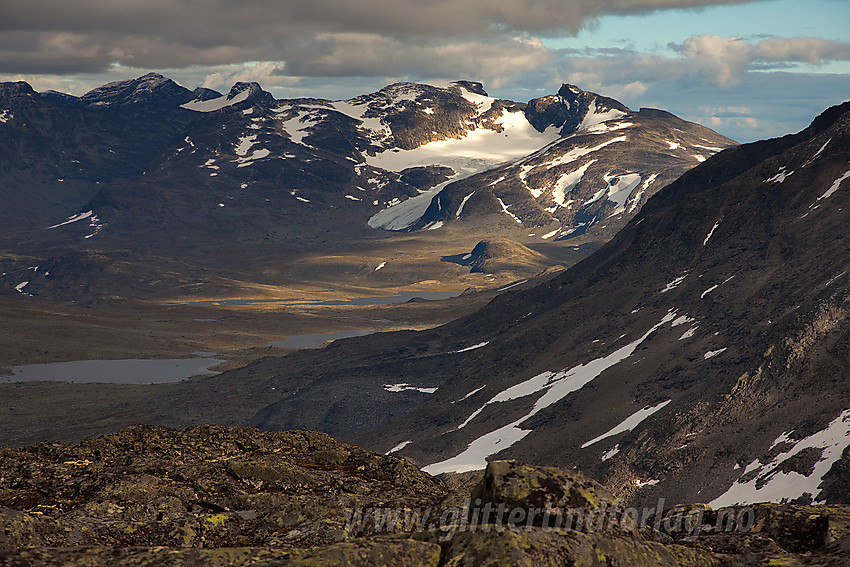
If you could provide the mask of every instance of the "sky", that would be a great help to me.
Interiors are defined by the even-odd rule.
[[[25,81],[41,92],[49,89],[79,95],[110,81],[134,78],[154,70],[189,88],[204,86],[225,92],[237,81],[257,81],[279,99],[307,96],[338,100],[373,91],[396,81],[479,80],[491,96],[520,101],[555,93],[563,82],[618,99],[631,108],[658,107],[709,127],[743,143],[799,131],[827,107],[850,99],[850,0],[407,0],[243,0],[239,2],[217,0],[1,0],[0,5],[0,81]]]

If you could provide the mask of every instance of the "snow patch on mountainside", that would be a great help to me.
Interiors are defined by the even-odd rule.
[[[653,173],[645,180],[638,191],[630,201],[630,204],[628,212],[630,214],[636,210],[640,204],[644,194],[649,187],[655,182],[659,175],[658,173]]]
[[[497,197],[497,200],[502,208],[502,212],[508,215],[513,218],[513,220],[519,224],[522,224],[522,222],[513,212],[509,211],[508,207],[501,198]]]
[[[692,327],[686,331],[680,336],[678,340],[685,340],[690,338],[694,336],[698,328],[698,326],[693,326],[695,327]]]
[[[585,133],[600,134],[628,128],[634,126],[634,123],[628,122],[607,121],[605,122],[601,122],[585,130],[582,130],[581,133]]]
[[[714,357],[722,353],[727,350],[728,347],[724,347],[722,348],[717,350],[709,351],[704,354],[704,359],[709,359]]]
[[[655,413],[662,409],[672,401],[668,399],[653,406],[646,406],[625,419],[619,424],[597,437],[581,445],[581,448],[586,448],[598,442],[610,437],[632,430],[643,421]]]
[[[236,166],[239,168],[245,167],[253,164],[255,161],[269,156],[272,153],[267,149],[262,148],[254,151],[249,155],[238,159],[239,164]]]
[[[617,454],[618,454],[620,449],[620,445],[616,443],[615,447],[608,451],[604,453],[601,457],[600,461],[605,461],[611,458]]]
[[[478,349],[488,345],[490,341],[486,341],[455,351],[453,352],[456,353],[460,353],[467,352],[469,351]]]
[[[456,212],[456,218],[459,218],[467,201],[474,195],[475,191],[472,191],[472,192],[465,196],[458,208]]]
[[[461,429],[467,425],[490,405],[534,394],[542,393],[530,411],[515,421],[488,433],[472,441],[464,451],[454,457],[425,466],[422,470],[433,475],[445,472],[464,472],[486,468],[488,457],[509,447],[521,440],[532,431],[520,428],[521,424],[544,409],[556,403],[571,393],[580,389],[611,367],[628,358],[644,340],[660,327],[676,318],[675,311],[670,310],[661,321],[649,329],[644,335],[610,354],[559,372],[546,371],[523,382],[510,387],[496,395],[469,416],[457,429]]]
[[[387,230],[404,230],[417,222],[424,214],[433,199],[453,179],[442,183],[414,197],[409,198],[399,203],[393,204],[389,207],[378,212],[369,219],[368,223],[369,227]]]
[[[385,453],[385,455],[389,455],[393,453],[397,452],[401,450],[412,442],[413,441],[407,440],[401,442],[395,446]]]
[[[298,112],[296,115],[280,123],[281,127],[288,133],[292,142],[302,144],[304,138],[310,135],[310,128],[321,121],[321,116],[312,112]]]
[[[251,95],[250,91],[246,89],[237,94],[231,98],[227,95],[222,96],[214,99],[203,101],[194,100],[184,104],[180,107],[190,110],[201,112],[211,112],[219,110],[223,108],[237,104],[247,99]]]
[[[719,284],[716,284],[704,290],[700,296],[700,299],[703,299],[704,297],[712,292],[722,285],[731,281],[734,277],[735,276],[731,276]]]
[[[796,442],[787,450],[780,453],[767,463],[763,463],[758,458],[749,464],[736,482],[724,493],[709,504],[715,509],[736,504],[746,504],[758,502],[778,502],[799,497],[806,493],[816,498],[823,477],[841,456],[844,450],[850,443],[850,410],[845,410],[824,429]],[[782,465],[806,449],[821,449],[821,455],[810,474],[804,475],[793,470],[784,473]],[[785,432],[774,441],[771,449],[782,443],[791,443],[789,433]]]
[[[252,135],[239,137],[239,141],[234,150],[237,155],[241,156],[245,156],[255,142],[258,135],[254,134]]]
[[[370,111],[370,107],[365,101],[356,99],[345,101],[336,101],[330,104],[333,109],[362,123],[360,127],[361,132],[365,134],[367,138],[376,143],[381,143],[391,136],[392,132],[389,126],[378,116],[366,116]]]
[[[770,178],[765,181],[768,183],[784,183],[785,179],[792,175],[795,172],[786,172],[786,167],[782,166],[776,174]]]
[[[470,102],[476,105],[480,114],[483,114],[490,110],[496,99],[491,97],[478,94],[471,91],[462,85],[458,85],[460,88],[461,96]]]
[[[850,178],[850,169],[840,177],[841,178],[836,179],[829,189],[821,196],[817,199],[820,200],[828,198],[838,190],[842,182],[849,178]]]
[[[502,127],[501,133],[484,127],[468,131],[464,137],[457,139],[453,138],[430,142],[410,150],[390,149],[373,156],[365,156],[365,161],[371,166],[398,172],[410,167],[425,165],[441,165],[450,167],[463,177],[494,167],[499,164],[525,156],[560,138],[556,128],[551,127],[542,133],[538,132],[528,121],[522,112],[511,112],[504,110],[502,115],[493,122]]]
[[[721,221],[717,221],[713,226],[705,238],[703,244],[703,246],[705,246],[714,233],[715,231],[718,227]]]
[[[587,170],[597,160],[591,160],[574,171],[561,175],[555,184],[552,195],[555,203],[561,207],[566,207],[571,203],[566,200],[567,193],[575,187],[580,182]]]
[[[604,110],[599,108],[595,98],[591,103],[583,120],[578,129],[580,131],[585,130],[589,130],[603,123],[621,118],[627,115],[625,112],[615,109]]]
[[[641,183],[641,177],[639,174],[631,173],[620,175],[605,175],[604,179],[608,185],[607,200],[611,201],[617,204],[617,209],[609,216],[614,216],[625,212],[627,203],[632,191]]]
[[[806,167],[810,165],[818,158],[832,140],[832,138],[829,138],[806,163],[804,163],[803,167]]]
[[[47,227],[48,230],[51,229],[77,222],[81,220],[87,219],[93,216],[93,211],[89,209],[89,211],[77,214],[70,217],[66,221]]]
[[[582,157],[602,149],[614,143],[623,142],[627,140],[627,136],[620,136],[607,140],[595,146],[590,146],[574,148],[564,154],[544,163],[532,167],[532,169],[539,167],[549,169],[562,165],[565,165],[577,160]]]
[[[663,293],[669,292],[679,286],[684,280],[688,274],[686,274],[676,278],[667,284],[660,292]]]
[[[406,391],[418,391],[416,392],[431,394],[437,391],[438,388],[422,387],[411,386],[410,384],[406,383],[400,383],[398,384],[385,384],[384,389],[389,392],[398,393]]]

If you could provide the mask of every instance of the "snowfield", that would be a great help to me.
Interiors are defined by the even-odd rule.
[[[464,451],[454,457],[425,466],[422,470],[433,475],[445,472],[464,472],[486,468],[488,457],[502,451],[520,441],[532,431],[520,428],[521,424],[544,409],[552,405],[588,384],[606,370],[626,359],[657,329],[676,318],[675,311],[670,311],[641,337],[608,355],[560,372],[546,371],[500,392],[471,414],[457,429],[463,429],[490,405],[536,394],[541,394],[530,411],[515,421],[483,435],[472,441]]]

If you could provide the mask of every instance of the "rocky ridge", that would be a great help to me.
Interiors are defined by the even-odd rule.
[[[837,565],[849,558],[850,509],[844,507],[768,506],[714,511],[704,506],[657,507],[651,514],[633,521],[630,512],[605,507],[616,502],[605,488],[575,472],[522,465],[514,461],[492,462],[470,494],[452,477],[429,477],[404,459],[377,455],[311,431],[265,432],[245,428],[197,427],[181,431],[140,425],[75,445],[47,442],[24,449],[0,449],[0,565],[143,565],[178,562],[183,565],[440,565],[564,565],[725,565],[782,564]],[[543,514],[553,506],[574,516]]]

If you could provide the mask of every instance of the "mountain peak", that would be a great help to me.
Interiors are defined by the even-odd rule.
[[[39,94],[44,98],[52,101],[60,106],[78,106],[81,104],[80,97],[50,89]]]
[[[564,83],[557,94],[530,100],[526,111],[526,116],[535,128],[541,131],[548,127],[553,125],[561,128],[561,135],[565,136],[573,133],[578,130],[589,114],[596,114],[601,115],[610,114],[619,116],[630,113],[630,109],[615,99],[603,96],[593,92],[585,91],[574,85]]]
[[[463,80],[454,81],[452,84],[460,86],[464,88],[473,93],[483,96],[489,96],[489,95],[484,88],[482,83],[473,81]]]
[[[21,81],[17,81],[15,82],[6,82],[0,83],[0,96],[5,98],[19,96],[31,96],[36,94],[32,87],[27,82]]]
[[[271,102],[275,100],[272,94],[263,90],[258,82],[236,82],[226,96],[211,89],[198,87],[192,94],[192,100],[181,105],[184,108],[200,112],[211,112],[247,101],[254,102]]]
[[[0,123],[5,123],[15,110],[31,107],[38,104],[41,98],[28,83],[21,81],[15,82],[0,82],[0,115],[6,120],[0,120]]]
[[[140,104],[162,105],[163,104],[177,106],[194,98],[192,92],[169,79],[157,73],[149,73],[135,79],[112,82],[92,90],[81,97],[83,105],[91,107],[102,107],[125,106]]]
[[[209,100],[222,97],[222,93],[212,89],[203,87],[198,87],[193,90],[193,94],[196,100],[202,101]]]
[[[227,96],[227,100],[231,100],[247,92],[247,97],[243,100],[272,100],[273,98],[271,94],[263,90],[260,84],[256,82],[238,82],[233,85]]]

